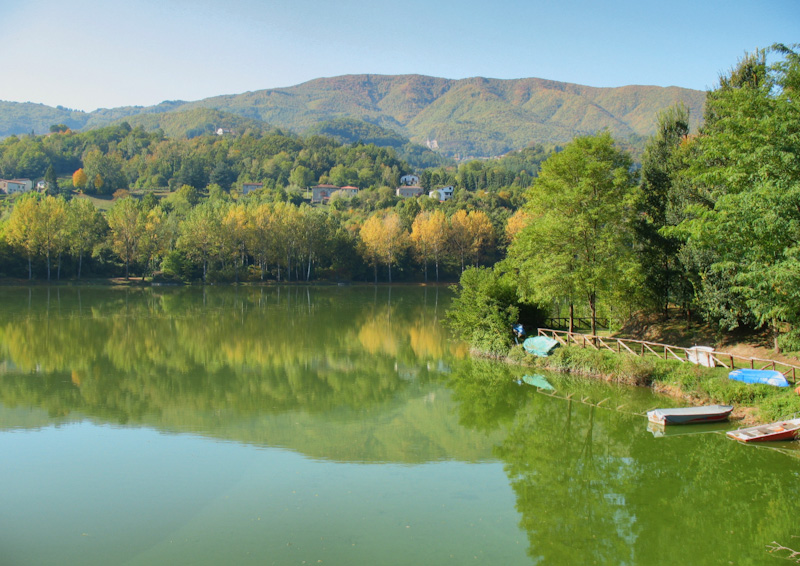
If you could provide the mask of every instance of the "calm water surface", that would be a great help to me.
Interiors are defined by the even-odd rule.
[[[643,391],[548,374],[559,395],[551,398],[519,382],[522,370],[471,359],[440,325],[451,295],[445,289],[384,287],[147,289],[0,287],[0,565],[299,564],[355,565],[502,564],[782,564],[766,550],[773,541],[796,547],[800,461],[790,444],[758,449],[733,443],[716,429],[694,428],[655,438],[638,412],[675,403]]]

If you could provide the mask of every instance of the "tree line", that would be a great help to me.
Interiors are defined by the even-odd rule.
[[[452,271],[491,260],[497,234],[488,215],[484,211],[459,209],[448,215],[439,207],[414,212],[413,207],[381,209],[364,216],[284,201],[253,198],[234,200],[222,191],[203,200],[187,185],[160,203],[154,198],[137,199],[128,195],[118,199],[104,215],[88,199],[30,193],[18,198],[2,230],[7,269],[13,266],[15,253],[28,279],[33,279],[34,263],[42,267],[48,281],[62,278],[62,265],[69,262],[72,277],[80,279],[87,259],[93,262],[95,271],[129,278],[134,273],[143,279],[158,272],[159,277],[180,281],[282,281],[367,278],[371,266],[377,283],[379,268],[386,268],[385,280],[392,281],[392,268],[406,271],[404,278],[427,279],[430,265],[438,281],[441,265]]]
[[[544,162],[526,197],[506,258],[491,269],[468,270],[462,277],[462,290],[450,314],[451,324],[462,336],[486,352],[506,352],[512,340],[508,328],[518,319],[520,306],[535,306],[546,313],[591,316],[593,334],[598,315],[622,321],[635,312],[658,313],[668,317],[678,309],[688,322],[701,317],[726,332],[738,327],[770,330],[776,348],[800,349],[800,115],[796,97],[800,84],[800,57],[795,46],[776,45],[747,55],[719,79],[719,85],[708,93],[703,125],[697,133],[690,132],[688,111],[679,105],[660,114],[657,131],[649,140],[639,169],[606,132],[576,139]],[[476,321],[487,321],[476,328]]]

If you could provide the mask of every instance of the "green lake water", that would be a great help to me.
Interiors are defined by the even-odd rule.
[[[464,345],[452,340],[441,323],[452,294],[444,288],[335,287],[189,288],[0,287],[0,565],[204,565],[209,564],[308,565],[785,564],[767,550],[773,542],[800,548],[800,505],[797,500],[800,454],[793,442],[757,448],[729,441],[718,427],[683,427],[658,437],[648,430],[643,410],[677,403],[642,390],[547,374],[557,393],[551,397],[521,381],[524,370],[470,358]]]

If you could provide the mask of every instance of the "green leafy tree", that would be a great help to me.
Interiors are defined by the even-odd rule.
[[[28,261],[28,280],[32,279],[32,258],[36,255],[40,245],[40,219],[41,215],[38,196],[30,192],[17,199],[6,226],[6,236],[10,245],[24,254]]]
[[[707,260],[702,266],[703,287],[701,293],[708,315],[728,329],[752,320],[757,325],[773,328],[776,350],[781,344],[800,348],[800,285],[800,162],[797,158],[800,153],[800,111],[797,107],[796,94],[800,85],[800,53],[781,45],[746,55],[736,67],[720,79],[720,86],[708,95],[705,126],[693,144],[688,171],[695,195],[695,204],[688,211],[690,215],[678,229],[687,242],[687,248]],[[779,58],[776,63],[768,64],[766,54],[770,51]]]
[[[512,337],[511,328],[518,321],[517,293],[515,285],[511,279],[500,275],[499,271],[481,267],[469,267],[462,273],[459,285],[455,290],[456,295],[446,314],[447,322],[460,338],[479,351],[494,355],[501,355],[507,352],[511,344]]]
[[[517,270],[521,295],[529,303],[548,304],[555,300],[567,302],[570,309],[570,331],[574,315],[574,305],[578,302],[587,305],[591,313],[592,333],[596,333],[598,301],[604,294],[621,297],[634,286],[635,264],[631,248],[632,237],[631,206],[636,186],[631,157],[617,148],[608,132],[575,139],[560,152],[553,155],[543,163],[541,172],[529,194],[527,208],[532,221],[518,236],[510,248],[509,263]]]
[[[81,278],[83,259],[85,255],[89,254],[100,241],[107,227],[105,220],[97,208],[87,198],[72,198],[67,208],[67,243],[70,253],[78,259],[77,278]]]
[[[141,237],[143,232],[143,225],[140,218],[140,211],[137,201],[131,197],[126,197],[116,201],[114,205],[107,214],[107,219],[110,230],[111,243],[113,251],[120,257],[125,266],[125,280],[129,279],[130,265],[136,260]]]
[[[689,134],[689,111],[684,105],[678,105],[659,114],[657,132],[648,142],[642,159],[641,178],[641,189],[638,193],[635,206],[638,213],[635,225],[638,243],[638,251],[643,274],[645,294],[648,301],[667,315],[671,303],[683,304],[687,310],[693,295],[692,280],[680,258],[682,240],[674,234],[667,233],[669,228],[676,225],[684,218],[683,209],[686,204],[681,187],[681,173],[685,167],[679,150]]]

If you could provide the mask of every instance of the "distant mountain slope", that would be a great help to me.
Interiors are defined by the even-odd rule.
[[[0,101],[0,137],[18,134],[43,134],[49,132],[50,126],[57,124],[64,124],[75,130],[83,128],[89,118],[89,114],[79,111],[74,111],[60,107],[55,108],[41,104],[27,102],[23,103]]]
[[[675,87],[634,86],[598,88],[533,78],[509,80],[478,78],[454,80],[416,75],[348,75],[314,80],[296,86],[214,97],[192,102],[171,101],[149,108],[130,107],[96,111],[86,116],[86,127],[99,126],[130,116],[146,113],[180,111],[201,108],[209,108],[268,123],[273,126],[304,133],[318,124],[342,118],[359,119],[393,131],[419,144],[435,141],[442,153],[453,156],[494,156],[535,143],[564,144],[574,137],[607,128],[619,139],[638,138],[651,135],[655,130],[658,112],[678,102],[683,102],[690,110],[694,130],[702,118],[705,92]],[[3,110],[0,105],[0,123]]]
[[[160,128],[168,137],[179,138],[191,138],[206,134],[213,133],[220,128],[240,133],[247,130],[265,132],[274,128],[260,120],[247,118],[228,112],[207,108],[196,108],[187,110],[152,113],[142,113],[121,117],[115,121],[127,121],[132,127],[141,126],[149,132]]]

